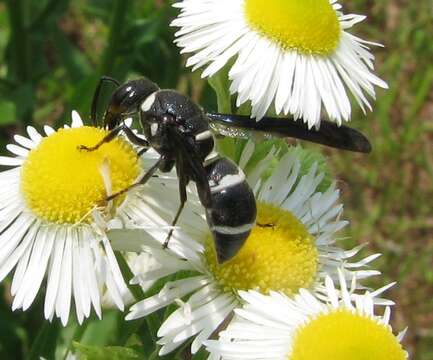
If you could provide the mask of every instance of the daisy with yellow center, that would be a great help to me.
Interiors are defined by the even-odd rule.
[[[225,331],[221,332],[218,340],[210,340],[205,343],[211,354],[211,358],[228,360],[235,359],[239,360],[246,359],[262,360],[271,359],[305,360],[331,359],[336,360],[404,360],[408,358],[408,354],[400,344],[405,331],[395,336],[389,323],[391,313],[389,305],[382,315],[375,314],[376,297],[385,290],[388,286],[371,293],[353,294],[348,290],[344,277],[340,275],[340,291],[335,290],[331,277],[325,278],[326,289],[320,300],[307,290],[301,290],[299,294],[292,299],[280,293],[273,292],[269,295],[264,295],[254,291],[241,292],[240,296],[245,304],[243,308],[235,310],[236,316]]]
[[[128,321],[143,317],[174,302],[182,305],[166,319],[159,330],[161,348],[160,355],[167,354],[194,335],[191,351],[196,353],[203,343],[240,304],[239,291],[255,289],[264,293],[271,291],[280,291],[289,296],[297,294],[300,288],[309,288],[313,291],[320,290],[326,273],[336,276],[338,266],[344,266],[345,275],[351,276],[352,271],[360,278],[376,274],[376,271],[361,268],[378,256],[374,255],[359,262],[349,263],[348,259],[357,253],[358,248],[347,252],[333,245],[335,240],[334,233],[346,225],[346,221],[339,220],[343,207],[337,203],[339,193],[332,184],[325,192],[316,191],[324,176],[318,169],[317,164],[312,165],[305,174],[301,174],[301,164],[296,150],[290,150],[280,159],[268,180],[262,180],[262,176],[269,168],[276,153],[272,150],[266,157],[254,165],[249,164],[254,151],[254,144],[249,142],[242,154],[240,164],[246,171],[246,176],[256,195],[258,211],[257,222],[245,244],[234,258],[222,264],[218,264],[210,232],[196,194],[191,190],[186,211],[181,217],[170,244],[171,251],[163,250],[160,245],[166,237],[168,231],[153,229],[151,233],[154,243],[150,243],[149,237],[143,232],[130,233],[121,231],[110,235],[113,246],[122,250],[135,251],[141,250],[153,255],[161,265],[159,269],[137,276],[135,282],[154,280],[185,270],[192,271],[191,275],[180,280],[166,283],[163,289],[156,295],[143,300],[134,305],[127,316]],[[148,206],[146,213],[154,222],[156,215],[169,224],[176,206],[155,203]],[[177,182],[166,180],[164,188],[152,187],[154,199],[169,199],[171,190],[177,197]],[[137,248],[140,237],[142,246]]]
[[[94,145],[106,135],[106,130],[85,126],[77,113],[72,113],[72,126],[54,131],[50,126],[45,126],[45,138],[32,127],[27,128],[28,137],[15,135],[16,144],[6,146],[15,157],[0,157],[0,165],[13,168],[0,173],[0,280],[4,279],[15,267],[11,288],[13,298],[12,309],[28,309],[33,302],[46,277],[46,289],[44,309],[45,318],[59,317],[65,326],[68,321],[71,305],[73,301],[79,323],[89,316],[93,307],[98,317],[101,317],[101,295],[106,292],[109,299],[121,310],[125,307],[121,296],[128,291],[106,234],[111,222],[120,222],[114,216],[121,206],[132,204],[138,207],[141,201],[133,193],[109,203],[105,200],[109,194],[121,190],[135,182],[146,165],[138,158],[135,150],[123,137],[104,145],[94,152],[88,152],[77,149],[81,145]]]
[[[351,106],[347,93],[348,89],[362,109],[371,108],[365,93],[375,99],[374,85],[387,89],[387,84],[373,74],[373,56],[369,51],[368,45],[378,45],[363,40],[347,32],[353,25],[364,20],[365,16],[341,14],[340,7],[336,0],[272,0],[268,1],[254,0],[184,0],[174,4],[182,11],[172,25],[181,29],[176,33],[176,44],[182,48],[182,53],[193,53],[186,63],[194,70],[206,66],[201,76],[206,77],[214,75],[234,58],[229,73],[231,94],[237,93],[237,107],[250,100],[252,107],[252,116],[259,120],[269,111],[273,110],[276,114],[293,115],[295,119],[301,118],[311,127],[320,125],[323,106],[329,118],[339,124],[350,119]]]

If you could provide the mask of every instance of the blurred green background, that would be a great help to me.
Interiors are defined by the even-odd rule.
[[[356,108],[351,125],[366,133],[373,143],[374,151],[368,156],[346,153],[310,145],[326,155],[343,191],[345,215],[352,223],[342,240],[346,246],[368,243],[364,254],[379,252],[384,255],[374,263],[385,275],[372,281],[374,287],[393,281],[399,282],[388,295],[397,302],[392,322],[396,329],[410,328],[403,343],[415,360],[433,360],[433,85],[433,2],[429,0],[410,1],[402,0],[354,0],[342,2],[345,11],[368,15],[367,20],[351,31],[364,38],[384,44],[385,48],[375,48],[378,74],[389,83],[390,91],[378,91],[374,112],[365,116]],[[172,43],[174,30],[167,26],[176,13],[167,0],[2,0],[0,4],[0,145],[3,152],[12,135],[21,132],[29,123],[39,127],[46,123],[58,126],[70,121],[70,109],[76,109],[88,120],[91,96],[100,75],[110,75],[121,80],[146,75],[164,87],[175,88],[189,95],[208,109],[215,109],[215,97],[207,83],[201,80],[198,73],[192,74],[182,66],[185,60]],[[88,321],[82,329],[73,324],[62,330],[57,322],[49,326],[42,321],[41,300],[25,313],[11,313],[8,284],[6,280],[0,289],[0,359],[37,358],[41,344],[45,358],[62,358],[73,339],[89,345],[120,345],[122,330],[118,324],[119,314],[108,314],[101,323]]]

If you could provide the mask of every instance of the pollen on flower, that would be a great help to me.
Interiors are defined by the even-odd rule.
[[[31,151],[22,168],[21,181],[21,191],[28,208],[40,218],[46,221],[56,223],[76,223],[80,221],[86,221],[86,217],[94,207],[102,204],[106,196],[106,191],[100,170],[104,161],[108,162],[113,193],[123,189],[134,182],[140,171],[137,156],[133,149],[127,142],[120,138],[101,146],[98,150],[91,152],[83,151],[78,149],[79,145],[93,146],[107,134],[105,130],[92,127],[79,127],[81,128],[62,129],[43,139],[37,147]]]
[[[373,318],[344,309],[339,309],[317,316],[298,329],[294,337],[292,351],[289,360],[318,360],[322,359],[345,360],[349,359],[354,360],[403,360],[407,358],[406,353],[388,325],[384,325]]]
[[[258,210],[257,223],[244,245],[234,258],[223,264],[218,264],[211,236],[208,237],[205,253],[206,260],[210,270],[214,275],[217,281],[226,291],[256,289],[266,293],[271,290],[281,291],[290,296],[297,292],[301,288],[309,287],[316,277],[318,262],[318,252],[313,238],[302,223],[293,215],[289,212],[268,204],[258,203]]]
[[[328,0],[271,0],[267,1],[257,0],[245,0],[245,14],[247,23],[255,30],[262,35],[276,42],[283,48],[287,50],[296,50],[304,54],[321,55],[327,55],[333,52],[338,46],[340,38],[340,25],[336,12]]]

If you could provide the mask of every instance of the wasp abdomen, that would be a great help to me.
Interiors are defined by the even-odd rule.
[[[246,240],[255,224],[256,216],[256,204],[254,195],[245,178],[243,171],[235,164],[231,161],[225,158],[219,158],[206,167],[211,194],[212,202],[212,206],[206,209],[207,220],[215,242],[217,256],[219,263],[225,262],[235,256]]]

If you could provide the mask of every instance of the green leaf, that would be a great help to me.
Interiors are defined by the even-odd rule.
[[[218,152],[222,155],[236,161],[236,150],[237,152],[236,145],[236,139],[228,137],[224,137],[226,138],[218,139],[217,144]]]
[[[104,360],[108,359],[113,360],[124,360],[141,359],[145,359],[145,354],[138,348],[141,346],[127,347],[113,346],[101,347],[84,345],[76,342],[73,343],[74,347],[78,355],[78,358],[82,360]]]
[[[90,112],[90,107],[93,96],[93,94],[99,79],[99,75],[95,74],[92,74],[74,85],[74,86],[67,98],[67,103],[72,104],[72,108],[78,111],[83,118],[83,121],[87,124]],[[66,116],[69,122],[71,108],[64,111]]]
[[[130,337],[124,346],[128,348],[131,348],[135,350],[141,354],[146,354],[145,358],[148,359],[151,354],[155,351],[155,346],[156,346],[155,342],[151,339],[151,336],[147,333],[140,332],[140,335],[136,334],[131,335]]]
[[[229,92],[230,84],[228,74],[231,64],[229,63],[222,69],[209,79],[208,82],[215,92],[217,96],[218,111],[221,113],[228,113],[228,114],[232,113],[231,99],[230,90]]]
[[[96,319],[93,321],[89,320],[89,322],[85,330],[80,339],[80,343],[92,345],[102,345],[113,344],[119,336],[117,331],[118,327],[118,322],[123,320],[123,315],[116,310],[110,311],[105,310],[104,313],[104,317],[100,320]]]
[[[28,113],[32,111],[34,104],[35,99],[34,98],[34,87],[29,83],[20,86],[10,93],[8,97],[11,100],[16,104],[16,118],[21,121],[25,122]]]
[[[15,104],[11,101],[1,101],[0,99],[0,126],[8,125],[16,123],[17,118],[16,117],[16,108]]]
[[[100,68],[100,73],[103,75],[107,74],[111,75],[113,71],[118,55],[119,48],[122,44],[122,36],[124,32],[125,24],[130,3],[129,1],[117,0],[113,0],[112,14],[110,28],[110,32],[107,40],[107,44],[102,57]]]
[[[209,355],[209,352],[205,349],[202,347],[197,353],[193,355],[193,359],[196,360],[204,360],[208,359]]]
[[[55,43],[56,51],[72,82],[78,82],[86,76],[91,73],[91,67],[87,58],[69,39],[63,32],[59,31],[52,34],[54,43]]]

